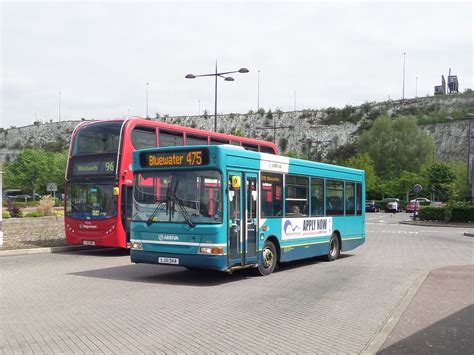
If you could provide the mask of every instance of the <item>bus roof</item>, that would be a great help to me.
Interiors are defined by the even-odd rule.
[[[82,128],[94,124],[116,122],[122,122],[125,124],[132,124],[135,126],[143,125],[144,126],[152,126],[160,129],[172,131],[179,131],[187,134],[201,136],[205,135],[214,138],[233,141],[243,142],[251,145],[272,147],[276,153],[278,153],[278,149],[274,143],[266,141],[223,133],[208,131],[196,128],[187,127],[153,120],[145,119],[141,117],[134,116],[127,118],[119,118],[107,120],[103,120],[85,121],[76,127],[73,134]]]
[[[225,159],[225,163],[228,168],[242,169],[249,168],[274,173],[285,173],[296,174],[319,175],[333,177],[337,176],[344,179],[348,179],[360,181],[364,180],[365,174],[364,170],[323,163],[300,159],[246,150],[241,147],[229,145],[225,145],[203,146],[192,146],[153,148],[142,150],[138,150],[134,152],[133,167],[134,172],[144,169],[140,164],[140,158],[141,154],[150,154],[156,152],[169,152],[178,151],[182,152],[204,150],[209,151],[209,157],[214,155],[219,159]],[[184,168],[189,168],[189,166],[181,166]]]

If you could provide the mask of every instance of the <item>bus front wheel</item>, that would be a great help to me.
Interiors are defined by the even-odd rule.
[[[263,276],[269,275],[273,272],[276,266],[277,262],[277,254],[275,245],[270,241],[266,241],[263,248],[262,253],[262,260],[259,264],[257,270],[257,274]]]
[[[324,258],[328,261],[333,261],[337,259],[339,257],[340,253],[340,248],[341,248],[339,239],[337,235],[336,234],[332,234],[330,241],[330,248],[329,253]]]

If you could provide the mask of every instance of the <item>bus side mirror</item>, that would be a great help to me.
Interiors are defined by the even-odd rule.
[[[118,196],[119,194],[119,187],[114,187],[113,190],[113,194],[114,196]]]

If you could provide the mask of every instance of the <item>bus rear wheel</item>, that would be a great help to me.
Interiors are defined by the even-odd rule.
[[[265,276],[271,274],[274,270],[277,264],[277,254],[275,245],[270,241],[266,241],[263,248],[262,253],[262,260],[259,264],[256,271],[258,275]]]
[[[337,259],[339,257],[340,253],[340,248],[341,248],[339,239],[337,235],[336,234],[332,234],[330,241],[330,248],[329,253],[324,258],[328,261],[333,261]]]

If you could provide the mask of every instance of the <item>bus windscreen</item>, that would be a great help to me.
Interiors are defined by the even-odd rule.
[[[102,123],[96,123],[83,127],[79,132],[75,140],[73,155],[97,154],[112,153],[117,153],[118,151],[120,136],[120,132],[123,122],[108,122]]]

